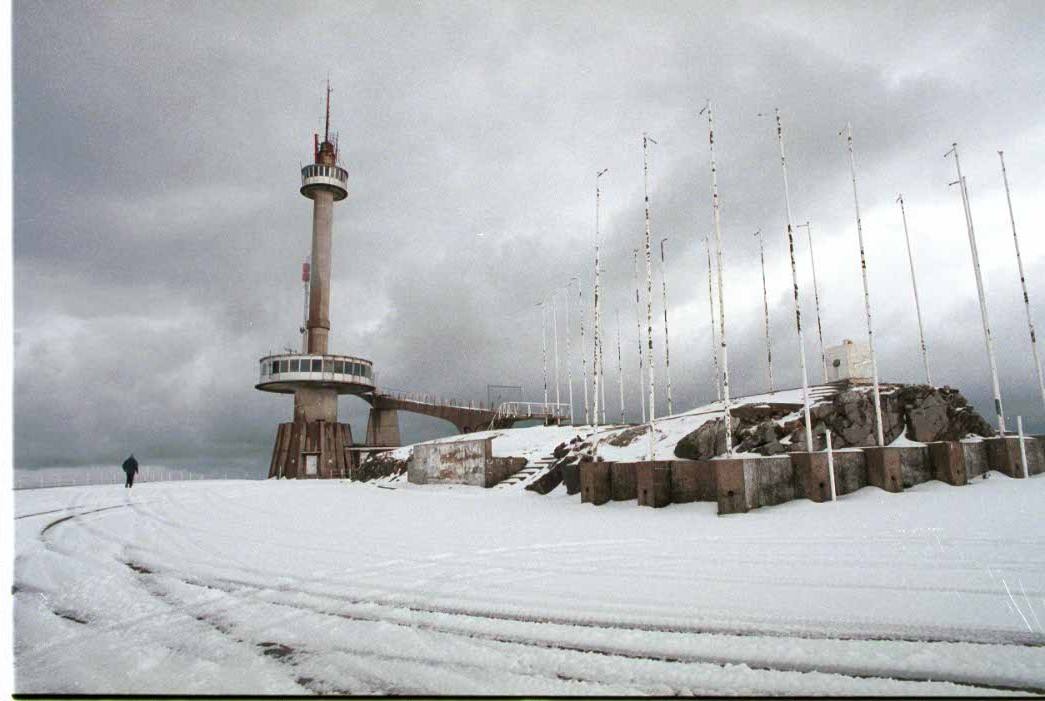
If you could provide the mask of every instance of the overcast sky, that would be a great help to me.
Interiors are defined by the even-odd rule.
[[[651,134],[650,189],[654,246],[667,236],[673,392],[677,410],[713,397],[704,238],[712,224],[706,117],[697,116],[709,97],[715,108],[729,356],[735,394],[766,388],[756,229],[764,233],[777,386],[799,385],[781,173],[771,112],[783,112],[794,218],[813,225],[826,342],[866,338],[852,190],[842,128],[852,121],[880,371],[885,381],[921,381],[921,363],[897,194],[905,194],[934,380],[961,388],[990,419],[990,381],[966,231],[949,144],[958,141],[979,243],[1007,413],[1045,432],[997,153],[1004,148],[1032,304],[1045,324],[1045,78],[1045,3],[941,3],[449,3],[15,2],[13,10],[14,172],[14,434],[16,467],[116,463],[132,450],[146,463],[265,472],[277,423],[291,418],[292,399],[255,391],[259,356],[297,344],[302,304],[300,266],[311,242],[311,202],[298,194],[300,166],[311,158],[312,133],[322,126],[324,80],[333,83],[332,121],[350,177],[350,196],[335,207],[331,350],[373,359],[380,386],[485,400],[487,384],[521,385],[526,399],[542,399],[541,320],[537,304],[577,276],[591,302],[595,171],[602,169],[608,396],[617,413],[616,312],[621,316],[628,416],[638,418],[637,345],[631,250],[643,244],[641,133]],[[799,280],[811,379],[819,378],[808,245],[798,230]],[[402,415],[405,440],[447,434],[450,424]],[[577,288],[570,293],[575,403],[581,409]],[[341,398],[340,414],[362,439],[368,405],[356,398]],[[655,310],[658,403],[663,402],[663,338],[658,271]],[[562,397],[566,396],[564,297],[559,298]]]

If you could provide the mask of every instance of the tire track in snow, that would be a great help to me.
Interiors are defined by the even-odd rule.
[[[648,649],[626,649],[619,645],[569,643],[508,633],[464,629],[460,626],[418,621],[404,621],[402,617],[354,612],[333,611],[302,604],[263,598],[269,590],[241,584],[239,588],[230,588],[219,583],[194,581],[166,574],[162,576],[193,586],[220,591],[240,605],[249,605],[252,600],[269,605],[358,622],[378,623],[454,636],[525,647],[583,653],[633,660],[649,660],[677,664],[708,664],[723,668],[742,664],[755,671],[807,674],[818,673],[856,679],[921,683],[925,684],[946,683],[972,690],[978,689],[1005,692],[1024,692],[1041,695],[1045,693],[1045,687],[1000,683],[996,680],[987,680],[970,675],[961,677],[944,673],[921,676],[901,671],[880,672],[852,665],[784,663],[740,655],[715,655],[669,654]],[[364,601],[355,603],[381,608],[386,604]],[[414,608],[405,609],[411,613],[438,613]],[[557,625],[540,621],[525,621],[537,625]],[[578,627],[608,629],[602,626],[588,625]],[[467,616],[471,618],[490,619],[482,616]],[[582,679],[597,683],[599,679]],[[238,596],[248,591],[246,598]]]
[[[290,580],[297,591],[340,599],[350,603],[369,603],[431,613],[440,613],[533,623],[547,622],[564,625],[587,626],[654,632],[728,635],[746,637],[772,637],[873,642],[956,643],[1045,647],[1045,642],[1039,634],[1017,631],[1002,631],[987,629],[957,629],[942,627],[931,629],[921,626],[915,631],[904,632],[899,626],[886,625],[873,632],[858,630],[823,632],[813,629],[823,623],[803,620],[777,621],[769,629],[764,619],[751,620],[745,625],[702,622],[698,624],[678,623],[665,624],[633,621],[627,622],[599,619],[595,616],[571,616],[558,613],[545,613],[530,615],[493,610],[479,606],[437,605],[430,602],[421,605],[411,602],[411,590],[390,590],[386,585],[381,593],[384,601],[359,596],[337,595],[316,591],[309,585],[317,583],[341,587],[362,585],[356,582],[317,577],[305,580],[243,566],[239,573]],[[964,593],[1004,597],[1004,592],[991,590],[957,590],[945,587],[925,587],[926,591],[945,593]],[[151,511],[137,510],[144,516],[158,521],[179,533],[183,526]],[[694,576],[685,578],[689,581],[699,579],[728,583],[748,580],[741,578],[723,578]],[[412,567],[421,564],[431,567],[434,563],[400,558],[389,563]],[[258,582],[228,576],[228,582],[256,588]],[[906,592],[911,588],[900,585],[894,587],[870,585],[870,587]],[[559,573],[563,570],[516,567],[518,571],[537,571]],[[766,579],[767,583],[780,584],[777,579]],[[804,586],[797,582],[789,582],[788,586]],[[365,584],[367,591],[373,591],[376,587]]]

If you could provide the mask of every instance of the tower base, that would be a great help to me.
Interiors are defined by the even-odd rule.
[[[371,408],[369,413],[366,437],[366,445],[383,447],[400,446],[401,442],[398,418],[398,411],[394,409],[383,409]]]
[[[350,478],[355,468],[353,453],[347,449],[353,444],[350,424],[322,421],[296,421],[278,425],[268,477],[294,479],[333,479]]]

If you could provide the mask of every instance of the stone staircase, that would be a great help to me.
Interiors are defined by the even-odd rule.
[[[527,464],[524,468],[515,473],[498,483],[494,488],[509,488],[527,483],[554,464],[557,458],[550,454]]]

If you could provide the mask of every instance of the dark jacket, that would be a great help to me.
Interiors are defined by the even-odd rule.
[[[138,472],[138,463],[133,455],[127,458],[123,463],[122,468],[126,473],[130,474],[134,474]]]

